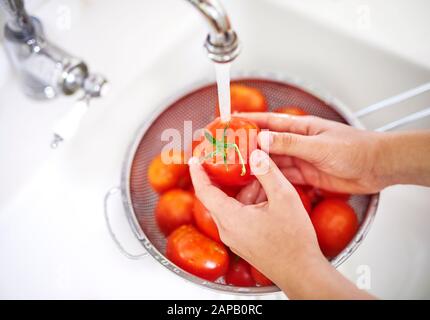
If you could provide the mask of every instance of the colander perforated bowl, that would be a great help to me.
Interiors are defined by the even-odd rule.
[[[136,236],[148,252],[164,266],[182,277],[200,285],[225,292],[247,294],[259,294],[280,291],[276,286],[244,288],[225,285],[223,281],[210,282],[195,276],[177,267],[164,256],[166,240],[158,228],[154,216],[154,210],[158,200],[158,196],[149,185],[147,178],[147,169],[152,159],[160,153],[163,146],[161,135],[164,129],[172,128],[183,134],[184,120],[192,121],[193,131],[202,128],[214,119],[214,108],[217,102],[217,92],[215,84],[209,84],[198,88],[182,96],[172,103],[159,110],[153,119],[144,124],[130,148],[129,153],[124,166],[121,186],[123,202],[128,219]],[[260,75],[259,78],[253,77],[238,79],[232,82],[242,84],[260,89],[267,99],[270,110],[285,105],[295,105],[314,115],[328,119],[345,123],[360,127],[360,123],[339,101],[308,86],[292,79],[275,79],[272,75],[264,77]],[[331,261],[334,266],[338,266],[349,257],[362,241],[367,232],[376,211],[379,195],[368,195],[352,196],[348,203],[354,208],[361,226],[356,235],[349,245],[336,257]],[[181,149],[181,144],[175,148]]]

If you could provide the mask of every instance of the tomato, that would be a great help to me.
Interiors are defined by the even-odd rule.
[[[231,100],[231,113],[240,112],[264,112],[268,110],[268,105],[266,99],[260,90],[255,88],[243,85],[237,84],[231,84],[230,88]],[[216,111],[217,116],[219,116],[219,106],[217,106]]]
[[[241,188],[240,187],[230,186],[224,186],[223,188],[222,186],[222,191],[228,195],[230,197],[236,197],[241,190]]]
[[[251,121],[243,118],[236,117],[232,117],[230,121],[226,123],[222,122],[219,118],[216,119],[206,127],[205,139],[194,149],[194,156],[204,159],[202,164],[212,181],[221,186],[244,186],[255,178],[251,174],[249,163],[249,156],[257,147],[257,136],[259,129],[257,125]]]
[[[296,106],[291,105],[287,105],[276,109],[275,112],[278,113],[282,113],[292,115],[300,116],[309,115],[309,113],[300,108]]]
[[[251,267],[246,261],[239,257],[235,256],[232,261],[225,276],[225,280],[227,284],[235,286],[244,287],[251,287],[256,285],[256,284],[251,274]]]
[[[348,201],[351,195],[350,194],[334,192],[329,191],[321,189],[316,189],[316,192],[318,196],[324,199],[334,198],[337,199],[341,200]]]
[[[194,201],[193,213],[194,215],[194,220],[197,227],[201,232],[213,240],[218,242],[222,242],[219,235],[217,226],[214,221],[211,215],[201,202],[199,199],[195,198]]]
[[[149,166],[147,175],[149,183],[156,192],[161,193],[176,187],[181,188],[188,188],[191,184],[191,180],[189,172],[189,168],[183,152],[171,150],[168,152],[164,152],[153,159]],[[170,163],[166,162],[170,161]]]
[[[167,240],[166,255],[171,261],[184,270],[209,281],[213,281],[226,274],[229,264],[229,255],[227,250],[224,245],[216,242],[203,235],[191,225],[183,225],[170,234]]]
[[[311,199],[308,194],[301,186],[295,185],[294,186],[298,194],[299,195],[304,207],[309,214],[311,213],[312,207],[312,203]]]
[[[326,199],[321,202],[315,207],[310,216],[316,232],[320,248],[324,255],[329,258],[333,258],[343,250],[353,238],[358,229],[358,221],[353,208],[343,201],[338,199]]]
[[[269,279],[257,269],[251,265],[251,273],[252,277],[257,284],[261,286],[269,286],[273,285],[272,281]]]
[[[189,224],[193,222],[193,213],[194,197],[191,192],[179,189],[173,189],[168,191],[160,196],[159,201],[155,210],[155,217],[158,225],[163,234],[168,235],[174,230],[180,226],[185,224]]]

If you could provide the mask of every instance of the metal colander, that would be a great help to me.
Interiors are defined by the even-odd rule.
[[[225,285],[222,279],[212,282],[197,277],[177,267],[164,256],[166,244],[166,238],[159,230],[155,220],[154,212],[158,199],[158,194],[153,191],[147,180],[147,170],[152,159],[160,153],[163,146],[161,135],[165,129],[172,128],[183,134],[184,120],[192,120],[193,130],[201,129],[214,119],[214,113],[217,102],[217,92],[215,84],[209,84],[198,88],[191,92],[184,95],[166,107],[157,111],[153,118],[144,124],[130,148],[123,170],[121,190],[123,202],[127,217],[134,233],[146,250],[151,255],[163,265],[180,276],[193,282],[209,288],[231,293],[252,294],[270,293],[280,291],[276,286],[244,288]],[[328,119],[361,127],[360,122],[340,102],[329,96],[316,91],[312,88],[292,79],[275,79],[272,74],[270,77],[244,78],[232,81],[232,83],[238,83],[259,89],[266,97],[270,110],[286,105],[295,105],[314,115]],[[360,227],[355,237],[347,247],[336,257],[331,261],[334,266],[338,266],[349,257],[362,241],[368,229],[376,211],[379,195],[351,196],[349,203],[354,208],[360,223]],[[121,250],[130,258],[137,258],[143,255],[134,256],[125,252],[112,230],[106,213],[109,229],[113,238]],[[184,146],[178,145],[174,148],[180,149]],[[105,198],[105,205],[110,193]]]

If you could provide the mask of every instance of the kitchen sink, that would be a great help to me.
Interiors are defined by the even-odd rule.
[[[201,47],[207,31],[205,23],[185,2],[167,1],[151,11],[149,15],[160,15],[160,19],[153,18],[153,29],[135,27],[148,11],[140,1],[130,1],[129,21],[118,22],[117,32],[109,22],[113,13],[122,10],[117,1],[104,1],[106,14],[90,10],[93,3],[84,2],[75,12],[83,15],[80,24],[65,33],[66,40],[61,40],[61,33],[54,34],[59,42],[72,47],[73,51],[86,57],[94,68],[105,73],[112,83],[112,94],[104,100],[96,102],[84,119],[77,135],[54,152],[49,149],[50,128],[72,103],[72,99],[61,99],[51,102],[35,102],[23,97],[11,73],[10,80],[0,88],[0,129],[0,152],[7,155],[2,161],[0,193],[0,260],[2,264],[0,278],[0,298],[201,298],[205,299],[238,298],[202,289],[175,276],[149,257],[139,261],[130,261],[122,257],[109,238],[103,217],[103,196],[109,188],[119,184],[121,170],[126,151],[137,130],[154,111],[195,87],[215,80],[213,67]],[[232,67],[233,76],[249,72],[285,75],[299,78],[327,91],[355,111],[380,100],[429,81],[430,69],[394,54],[383,48],[347,34],[329,25],[312,19],[278,1],[237,0],[224,2],[243,44],[243,51]],[[395,186],[383,191],[377,216],[369,233],[360,248],[338,269],[352,281],[359,281],[364,266],[370,271],[370,292],[381,298],[430,298],[430,250],[429,217],[430,189],[416,186]],[[371,130],[428,105],[430,94],[425,94],[362,119],[364,125]],[[118,237],[131,252],[141,250],[126,222],[119,199],[113,205],[113,224]],[[429,118],[403,128],[430,128]],[[38,10],[43,20],[51,12],[48,4]],[[166,13],[163,8],[170,5],[183,14]],[[127,39],[117,39],[121,30],[129,30],[130,34]],[[284,298],[283,294],[274,294],[267,298]],[[160,32],[160,39],[153,39],[154,32]],[[93,27],[94,15],[98,18],[99,24]],[[102,39],[96,37],[107,28]],[[36,132],[37,139],[32,140],[32,131]],[[8,138],[11,132],[14,138],[13,144]]]

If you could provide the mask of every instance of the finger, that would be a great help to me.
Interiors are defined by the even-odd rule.
[[[296,167],[287,167],[289,168],[285,168],[281,169],[282,172],[287,179],[293,184],[298,184],[300,185],[307,184],[305,179],[303,175],[300,170]]]
[[[270,156],[277,166],[282,169],[282,168],[289,167],[294,165],[294,162],[293,157],[282,155],[271,154]]]
[[[261,184],[269,200],[269,202],[278,198],[278,195],[284,195],[293,191],[294,187],[289,183],[280,170],[276,165],[264,151],[256,149],[251,153],[250,160],[251,170]]]
[[[236,199],[240,202],[245,205],[251,205],[256,203],[257,196],[258,196],[261,189],[260,182],[259,184],[258,180],[254,180],[253,182],[241,189],[241,190],[236,197]]]
[[[270,113],[267,112],[263,113],[240,113],[236,115],[249,119],[253,121],[261,128],[268,129],[274,131],[284,132],[286,131],[298,134],[307,135],[314,135],[326,128],[328,124],[327,120],[313,116],[296,116],[278,113]]]
[[[271,154],[283,155],[295,157],[311,162],[315,161],[321,157],[321,143],[317,137],[311,136],[307,136],[291,133],[284,133],[269,131],[263,131],[258,134],[258,142],[262,150],[263,150]]]
[[[193,157],[189,160],[190,173],[195,192],[197,197],[210,212],[218,218],[221,216],[231,213],[239,209],[241,205],[237,200],[228,196],[222,191],[218,188],[213,185],[210,180],[208,176],[199,162],[198,159]]]
[[[260,191],[255,201],[256,204],[259,204],[263,202],[267,201],[267,197],[265,192],[263,188],[260,188]]]

